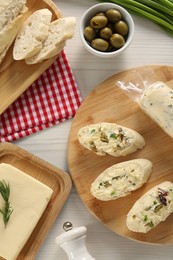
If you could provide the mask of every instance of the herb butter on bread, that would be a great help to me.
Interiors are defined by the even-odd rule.
[[[98,155],[104,156],[107,155],[111,155],[117,157],[124,156],[132,153],[139,149],[142,149],[145,145],[145,141],[143,137],[137,132],[136,131],[126,127],[118,125],[114,123],[109,123],[103,122],[101,123],[93,124],[82,127],[78,132],[78,139],[81,145],[88,149],[88,150],[92,151]]]
[[[152,172],[152,167],[153,165],[149,160],[145,159],[133,159],[135,160],[131,160],[116,164],[108,168],[101,173],[95,180],[92,184],[91,187],[91,194],[96,198],[103,201],[115,200],[115,199],[126,196],[132,192],[132,191],[136,190],[141,187],[144,183],[146,183]]]
[[[173,212],[173,183],[169,181],[166,181],[154,187],[147,192],[140,198],[136,202],[133,206],[129,212],[127,216],[127,227],[132,231],[137,232],[146,233],[156,226],[162,221],[165,221],[168,216]]]
[[[29,58],[25,59],[26,64],[32,64],[39,63],[54,56],[59,54],[61,52],[65,45],[67,40],[72,38],[74,36],[76,24],[76,20],[75,17],[64,17],[56,20],[51,23],[47,37],[43,43],[43,45],[41,49],[36,55]]]
[[[31,57],[40,51],[43,45],[43,43],[46,38],[48,34],[50,24],[52,16],[52,13],[46,8],[35,11],[32,15],[30,15],[27,19],[23,25],[16,38],[14,44],[13,52],[13,56],[14,60],[20,60],[25,59]]]

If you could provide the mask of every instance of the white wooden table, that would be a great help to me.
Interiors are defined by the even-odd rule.
[[[65,50],[77,82],[84,99],[92,90],[96,86],[105,79],[119,71],[133,67],[151,64],[160,64],[173,65],[173,38],[165,33],[161,28],[149,21],[141,17],[133,16],[135,24],[135,34],[133,42],[123,55],[112,59],[108,59],[104,60],[96,57],[88,53],[84,48],[80,40],[78,27],[80,22],[81,17],[85,10],[97,2],[88,0],[54,0],[64,16],[75,16],[78,24],[75,37],[67,43]],[[55,244],[55,237],[64,232],[62,227],[64,222],[68,221],[72,222],[74,227],[82,226],[86,226],[88,230],[87,235],[87,246],[90,253],[98,260],[139,260],[173,260],[173,246],[153,246],[131,241],[116,234],[109,230],[94,218],[81,201],[73,186],[69,197],[56,221],[41,247],[35,259],[38,260],[64,260],[68,259],[64,251]],[[65,122],[45,130],[23,139],[15,142],[15,144],[60,168],[68,172],[67,157],[67,145],[70,128],[72,120],[69,120]]]

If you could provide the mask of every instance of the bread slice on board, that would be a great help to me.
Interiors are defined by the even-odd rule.
[[[25,5],[25,2],[27,1],[22,1],[16,0],[9,4],[6,9],[3,10],[0,14],[0,63],[2,62],[8,50],[12,44],[16,36],[20,29],[25,18],[25,14],[26,14],[28,9]]]
[[[102,122],[98,123],[84,126],[79,129],[78,134],[78,139],[80,144],[84,147],[100,156],[104,156],[109,155],[117,157],[124,156],[125,156],[134,152],[138,150],[138,149],[142,149],[145,145],[145,141],[143,137],[139,133],[132,129],[119,125],[115,123]]]
[[[104,170],[95,180],[92,184],[91,187],[91,194],[96,198],[100,200],[105,201],[114,200],[128,195],[132,192],[138,189],[144,185],[148,180],[152,172],[152,168],[153,166],[152,162],[146,159],[132,159],[134,160],[130,160],[115,164]]]
[[[22,27],[15,40],[13,51],[13,58],[16,60],[20,60],[25,59],[31,57],[40,51],[42,47],[43,42],[46,38],[48,34],[50,24],[52,16],[52,13],[46,8],[35,11],[28,19],[27,19]]]
[[[24,8],[26,8],[26,0],[16,0],[9,2],[8,0],[6,4],[3,4],[4,7],[2,11],[0,13],[0,31],[5,29],[5,26],[12,23],[19,14],[23,13]],[[3,3],[3,1],[1,2]]]
[[[142,197],[137,200],[127,215],[127,223],[126,221],[127,226],[131,231],[135,232],[146,233],[156,226],[161,222],[166,220],[166,219],[173,211],[173,183],[169,181],[165,181],[154,187],[145,193]]]
[[[50,58],[60,53],[61,51],[64,47],[67,40],[72,38],[74,36],[76,23],[76,19],[73,17],[63,17],[65,18],[60,18],[54,21],[50,24],[49,32],[47,37],[43,44],[43,46],[41,50],[34,56],[25,60],[26,64],[34,64]]]
[[[0,12],[4,10],[12,1],[13,3],[13,0],[1,0],[0,3]]]

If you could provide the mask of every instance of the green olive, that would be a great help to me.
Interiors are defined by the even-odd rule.
[[[124,46],[125,42],[124,37],[121,35],[116,33],[112,35],[110,39],[110,42],[113,47],[118,48],[122,48],[120,47]]]
[[[99,13],[98,13],[94,16],[105,16],[105,13],[101,12]]]
[[[90,26],[87,26],[84,30],[84,36],[86,40],[90,42],[95,38],[96,38],[96,33],[94,29]]]
[[[107,23],[107,18],[104,16],[97,15],[93,17],[90,21],[90,25],[95,29],[101,29],[105,27]]]
[[[128,26],[126,22],[122,21],[117,21],[119,22],[115,23],[114,28],[115,26],[115,31],[120,34],[124,36],[127,35],[128,31]]]
[[[109,40],[112,35],[112,30],[110,28],[106,27],[104,27],[104,28],[100,30],[100,37],[104,39]]]
[[[109,44],[106,40],[99,38],[94,39],[91,43],[91,46],[95,49],[99,51],[105,51],[109,48]]]
[[[122,15],[121,14],[118,10],[114,9],[111,9],[107,10],[105,14],[106,14],[106,18],[107,17],[109,21],[114,23],[120,21],[122,19]]]

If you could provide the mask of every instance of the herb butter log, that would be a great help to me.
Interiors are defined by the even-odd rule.
[[[169,136],[173,138],[173,90],[166,85],[165,83],[161,82],[156,82],[144,91],[143,95],[140,98],[138,102],[142,110],[160,126]]]
[[[131,230],[135,232],[147,233],[150,230],[156,226],[162,221],[165,221],[168,216],[173,212],[173,183],[169,181],[166,181],[156,186],[143,195],[134,205],[127,215],[127,227]]]
[[[47,186],[11,165],[2,163],[0,165],[0,180],[3,184],[5,182],[9,187],[10,192],[9,196],[10,210],[11,214],[7,224],[4,218],[4,210],[5,202],[0,192],[0,251],[0,256],[8,260],[15,260],[23,247],[30,236],[41,216],[47,206],[52,194],[53,190]],[[0,191],[3,189],[0,185]]]
[[[145,145],[145,141],[143,137],[137,132],[131,129],[118,125],[114,123],[110,123],[102,122],[103,123],[94,124],[85,126],[80,129],[78,133],[78,139],[81,145],[82,145],[86,148],[94,152],[98,155],[104,156],[108,154],[116,157],[123,156],[130,154],[134,152],[139,149],[142,149]]]
[[[116,164],[108,168],[100,174],[92,184],[91,187],[91,194],[98,199],[103,201],[107,201],[117,199],[117,198],[126,196],[132,192],[133,191],[139,188],[145,183],[146,183],[152,172],[152,164],[149,160],[145,159],[133,159],[135,160],[131,160],[124,162]]]

